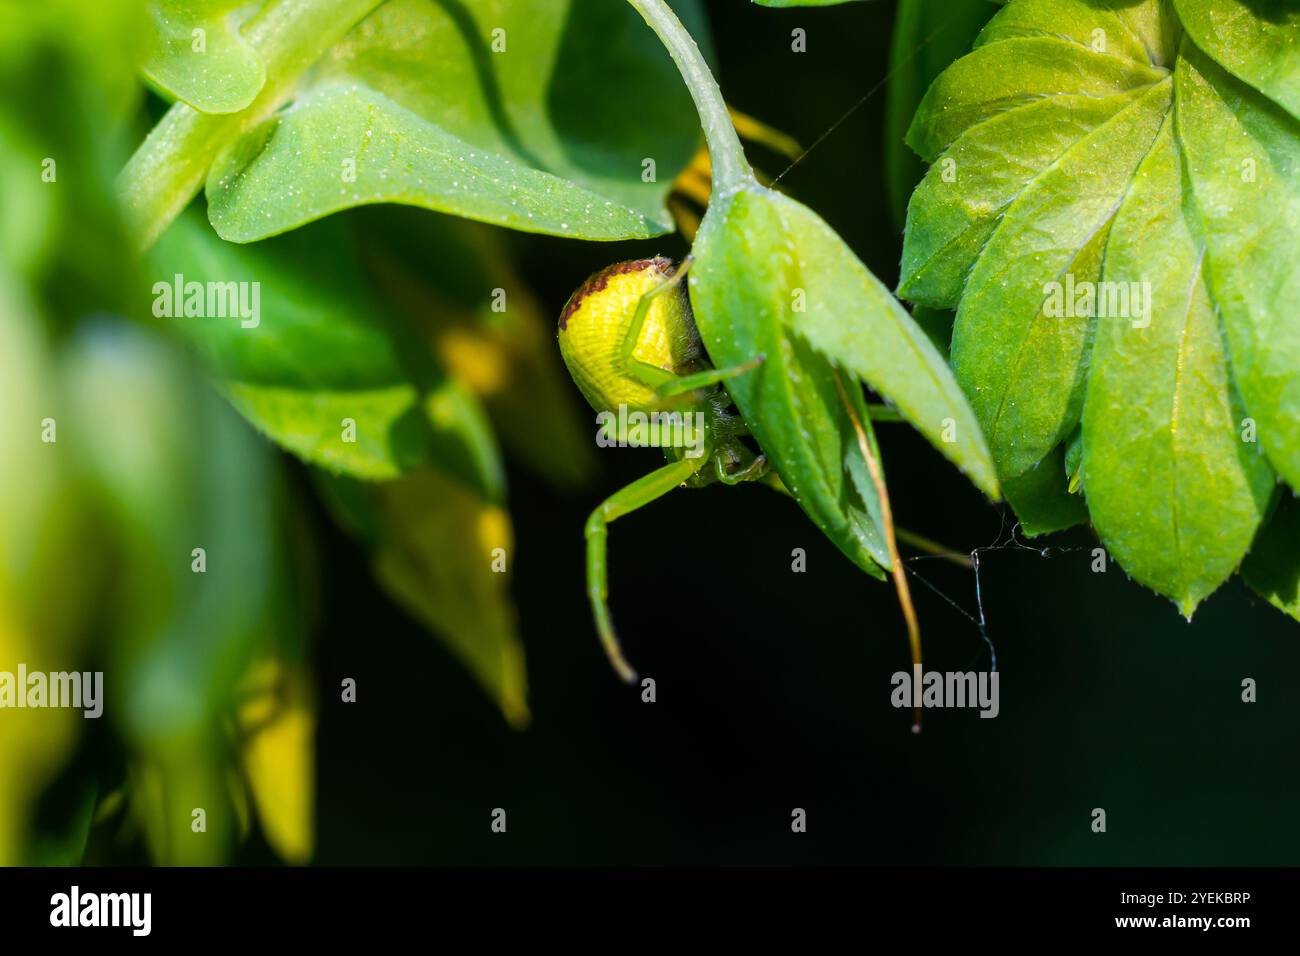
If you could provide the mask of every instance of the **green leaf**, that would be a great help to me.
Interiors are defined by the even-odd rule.
[[[673,229],[664,201],[676,172],[688,163],[698,141],[685,92],[673,82],[672,64],[627,5],[599,0],[486,0],[472,5],[432,0],[389,0],[359,24],[318,63],[290,106],[246,133],[215,160],[206,184],[210,218],[222,237],[241,242],[264,238],[345,208],[383,202],[411,204],[521,230],[590,239],[623,239],[657,235]]]
[[[202,188],[217,155],[241,139],[249,128],[265,120],[291,100],[306,71],[384,0],[266,0],[259,13],[243,23],[243,35],[263,59],[268,80],[249,106],[237,113],[201,113],[182,101],[174,103],[132,155],[119,175],[118,192],[120,203],[139,250],[148,249]]]
[[[216,113],[233,113],[248,107],[266,82],[265,65],[260,55],[241,35],[239,13],[247,11],[247,0],[149,0],[148,11],[150,15],[149,50],[143,68],[145,75],[158,86],[201,112]]]
[[[247,248],[218,239],[197,214],[178,219],[149,256],[155,299],[171,297],[171,324],[197,345],[232,403],[264,434],[304,459],[335,472],[373,480],[391,479],[430,460],[493,499],[501,498],[504,478],[485,416],[470,392],[445,374],[413,332],[374,306],[341,222],[323,223],[304,232]],[[204,295],[200,315],[177,315],[177,303],[189,299],[190,282],[205,292],[212,282],[233,293],[244,292],[242,312],[230,296],[224,309]],[[179,275],[183,295],[174,294]]]
[[[1064,449],[1058,446],[1034,468],[1017,477],[1003,481],[1002,486],[1006,499],[1012,506],[1020,523],[1021,530],[1028,538],[1061,531],[1088,521],[1088,510],[1081,496],[1070,493],[1065,472]]]
[[[1150,324],[1116,318],[1098,319],[1082,425],[1083,443],[1082,477],[1094,526],[1113,555],[1134,578],[1175,600],[1185,616],[1235,570],[1249,548],[1275,487],[1274,475],[1257,444],[1243,443],[1237,429],[1242,414],[1233,396],[1222,335],[1203,273],[1204,247],[1193,234],[1181,210],[1181,159],[1169,119],[1143,165],[1111,230],[1104,271],[1107,282],[1151,282]]]
[[[1207,274],[1214,301],[1222,316],[1236,384],[1258,431],[1258,440],[1273,465],[1293,487],[1300,487],[1300,328],[1292,304],[1300,300],[1300,261],[1295,237],[1300,230],[1300,122],[1227,75],[1190,46],[1179,63],[1177,131],[1184,146],[1192,206],[1207,246]],[[1300,44],[1300,26],[1293,31]]]
[[[886,173],[895,225],[901,228],[905,223],[908,198],[925,173],[925,166],[905,144],[907,129],[925,92],[937,76],[952,62],[969,51],[978,32],[995,11],[989,0],[899,0],[895,17],[891,45],[885,128],[885,151]]]
[[[1068,441],[1070,485],[1081,486],[1100,538],[1133,576],[1175,600],[1187,614],[1236,569],[1249,546],[1272,493],[1274,468],[1294,484],[1300,477],[1300,328],[1279,305],[1300,296],[1300,265],[1293,236],[1300,225],[1300,124],[1269,99],[1225,73],[1183,36],[1172,5],[1156,0],[1014,0],[981,32],[976,49],[937,79],[918,112],[909,140],[933,165],[910,204],[900,294],[923,304],[958,308],[952,347],[954,369],[980,421],[1012,504],[1036,526],[1062,523],[1041,518],[1043,494],[1027,500],[1021,478],[1039,477]],[[1252,21],[1232,13],[1238,54],[1277,47],[1280,29],[1300,41],[1300,29],[1289,21]]]
[[[1300,9],[1290,0],[1173,0],[1182,24],[1198,48],[1239,79],[1259,90],[1294,116],[1300,119],[1300,44],[1296,41],[1300,30]]]
[[[377,579],[392,596],[447,643],[453,654],[473,673],[513,726],[528,723],[527,685],[522,644],[518,639],[515,609],[509,597],[509,571],[515,559],[510,520],[505,510],[429,469],[421,469],[397,481],[364,485],[343,479],[325,479],[323,485],[336,515],[371,547]]]
[[[910,200],[899,292],[906,299],[936,308],[956,309],[971,271],[1011,207],[1021,196],[1032,176],[1049,170],[1056,162],[1070,162],[1069,149],[1139,97],[1142,91],[1130,91],[1105,97],[1063,95],[1039,100],[1018,110],[1001,114],[963,133],[928,171]]]
[[[775,192],[749,189],[732,201],[737,222],[731,229],[745,229],[746,209],[760,205],[765,207],[762,239],[786,297],[777,315],[817,351],[852,374],[897,407],[904,417],[990,497],[999,496],[996,474],[982,434],[967,403],[938,350],[897,301],[819,216],[795,201]]]
[[[1292,495],[1284,494],[1278,502],[1276,509],[1262,527],[1241,569],[1242,577],[1250,587],[1279,609],[1300,621],[1300,502]]]
[[[1101,54],[1064,38],[1032,36],[987,41],[986,36],[998,37],[996,17],[982,37],[980,46],[947,69],[927,92],[908,132],[908,142],[924,160],[932,162],[963,132],[1004,113],[1062,95],[1104,97],[1162,82],[1168,74],[1146,62],[1138,62],[1111,54]]]
[[[845,394],[852,396],[859,421],[866,427],[857,381],[864,381],[885,398],[988,493],[997,496],[997,481],[977,424],[937,349],[905,311],[818,216],[794,201],[753,184],[725,196],[716,197],[697,236],[689,285],[696,320],[711,359],[720,366],[740,364],[762,353],[767,359],[758,369],[727,383],[734,400],[787,487],[816,524],[861,567],[888,566],[875,499],[836,378],[842,368]]]
[[[1090,52],[1108,55],[1139,65],[1168,65],[1176,55],[1180,30],[1176,20],[1170,16],[1166,0],[1081,0],[1055,0],[1033,0],[1027,3],[1022,0],[1001,11],[979,36],[977,46],[1017,38],[1047,38],[1076,44]]]
[[[695,320],[712,361],[720,367],[740,364],[762,354],[766,359],[758,368],[727,383],[727,388],[761,448],[787,488],[812,521],[861,569],[881,579],[890,564],[873,484],[859,480],[865,465],[835,377],[834,365],[793,328],[787,317],[799,279],[792,258],[776,251],[787,249],[786,227],[769,191],[754,186],[725,197],[716,195],[696,237],[689,286]],[[847,376],[843,386],[865,431],[874,443],[860,390]]]

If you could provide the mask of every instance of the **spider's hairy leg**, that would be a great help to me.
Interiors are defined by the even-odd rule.
[[[697,459],[685,459],[668,464],[633,482],[612,495],[593,511],[586,524],[588,593],[601,642],[614,669],[626,683],[635,683],[637,676],[624,657],[613,626],[608,604],[607,567],[607,524],[648,504],[683,484],[707,463],[708,457]]]

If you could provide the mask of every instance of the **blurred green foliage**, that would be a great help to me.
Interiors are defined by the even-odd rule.
[[[549,338],[549,321],[511,265],[509,249],[486,227],[396,208],[337,217],[246,247],[219,239],[198,204],[182,213],[213,162],[294,90],[301,74],[339,38],[317,80],[329,88],[331,71],[363,71],[387,110],[424,109],[422,136],[475,151],[488,204],[504,201],[522,178],[557,190],[552,212],[582,233],[597,190],[637,211],[605,238],[665,230],[664,196],[699,140],[684,89],[656,99],[624,126],[591,122],[603,101],[672,77],[670,61],[630,11],[585,0],[549,6],[526,0],[498,3],[520,55],[488,62],[475,47],[477,13],[455,0],[410,0],[382,5],[351,0],[268,0],[264,4],[0,0],[0,631],[0,672],[104,672],[105,728],[69,709],[5,709],[0,746],[0,863],[79,861],[93,826],[164,864],[220,864],[255,825],[282,860],[306,863],[314,853],[316,683],[310,645],[316,597],[313,533],[286,469],[276,445],[313,469],[322,501],[372,558],[377,582],[462,659],[513,726],[529,720],[523,652],[509,586],[514,554],[501,449],[563,489],[589,479],[595,461]],[[290,159],[275,199],[292,226],[312,218],[303,185],[325,156]],[[175,101],[133,161],[130,157],[157,107],[148,87]],[[221,193],[234,178],[218,171],[216,190],[228,222],[248,193]],[[659,181],[638,178],[649,141],[663,167]],[[139,191],[157,197],[156,216],[141,226]],[[318,96],[298,114],[338,118]],[[37,812],[57,780],[59,812]],[[276,132],[259,126],[250,139],[267,149]],[[590,79],[631,63],[614,83]],[[181,150],[165,134],[187,123]],[[592,43],[594,24],[619,43]]]

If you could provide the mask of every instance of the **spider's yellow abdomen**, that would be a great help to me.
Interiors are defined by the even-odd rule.
[[[622,360],[622,347],[642,296],[665,283],[675,273],[671,260],[661,257],[615,264],[590,277],[572,296],[559,318],[558,337],[562,356],[578,388],[596,411],[616,410],[620,404],[632,409],[651,409],[657,404],[653,389],[630,375]],[[679,284],[653,297],[632,356],[634,360],[653,365],[677,376],[700,370],[701,348],[685,288]]]

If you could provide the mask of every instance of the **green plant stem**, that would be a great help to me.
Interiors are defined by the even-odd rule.
[[[628,0],[656,33],[673,58],[694,100],[705,136],[712,164],[714,189],[726,194],[755,181],[722,94],[697,45],[665,0]]]
[[[245,110],[230,114],[204,114],[181,102],[174,103],[129,160],[118,178],[118,189],[128,223],[141,250],[149,248],[199,191],[218,152],[252,127],[269,117],[289,99],[303,72],[384,0],[273,0],[244,26],[243,35],[265,61],[267,82],[255,100]]]

